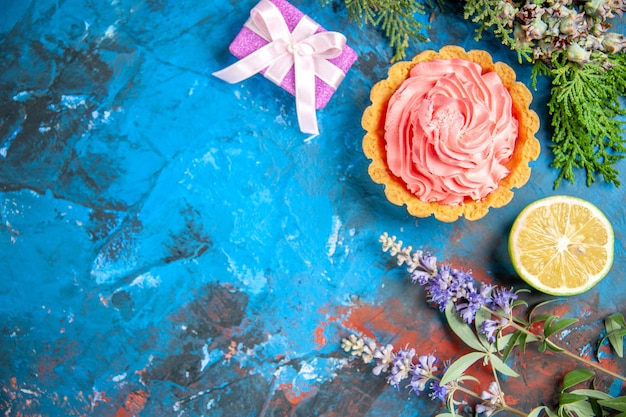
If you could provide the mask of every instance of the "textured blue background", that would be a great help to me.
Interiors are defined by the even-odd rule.
[[[369,88],[386,74],[392,54],[378,31],[349,22],[343,5],[294,0],[294,4],[328,29],[343,32],[360,57],[326,108],[317,113],[322,135],[308,143],[298,130],[293,98],[259,75],[233,86],[209,75],[235,61],[227,49],[255,1],[79,0],[2,0],[0,8],[0,252],[0,410],[7,415],[77,415],[346,416],[431,415],[441,404],[394,390],[339,350],[340,339],[355,330],[387,342],[416,345],[419,352],[457,356],[461,345],[445,329],[439,314],[424,303],[421,288],[413,287],[380,251],[378,236],[385,231],[474,273],[481,280],[523,288],[511,269],[506,242],[511,223],[525,205],[541,197],[558,193],[580,196],[599,205],[616,228],[615,263],[610,275],[589,293],[555,303],[557,313],[582,319],[580,325],[562,341],[574,351],[586,356],[600,335],[602,318],[623,306],[625,189],[598,183],[587,189],[583,177],[554,191],[547,112],[548,83],[541,81],[531,106],[540,115],[542,151],[527,186],[517,191],[511,203],[476,222],[441,223],[433,218],[417,219],[385,200],[382,188],[370,180],[361,146],[361,113],[369,103]],[[450,4],[445,12],[435,12],[427,43],[410,47],[409,55],[450,44],[486,51],[515,68],[519,79],[529,85],[530,67],[517,64],[515,55],[490,38],[475,42],[473,24],[463,21],[458,7]],[[572,363],[530,353],[511,362],[524,378],[509,385],[510,401],[523,409],[554,400],[552,389]],[[624,372],[625,362],[608,357],[609,366]],[[617,394],[621,387],[602,379]]]

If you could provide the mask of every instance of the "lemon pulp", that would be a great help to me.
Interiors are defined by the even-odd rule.
[[[600,281],[609,271],[613,263],[614,237],[612,226],[604,214],[592,203],[578,198],[567,196],[552,196],[537,201],[524,208],[513,224],[509,238],[509,251],[515,270],[529,285],[545,293],[556,295],[571,295],[585,292]]]

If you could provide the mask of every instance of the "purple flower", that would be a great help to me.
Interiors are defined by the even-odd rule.
[[[375,351],[373,356],[376,361],[376,365],[373,369],[373,373],[376,375],[380,375],[381,372],[386,372],[393,361],[393,345],[389,344],[384,347],[377,347]]]
[[[436,365],[439,359],[433,355],[423,355],[418,358],[418,361],[413,370],[412,377],[409,385],[413,391],[417,394],[425,389],[427,381],[432,378],[434,374],[438,369]]]
[[[491,302],[492,300],[490,295],[492,291],[493,286],[490,284],[482,284],[480,288],[480,294],[484,296],[485,297],[487,301],[485,302]]]
[[[400,382],[408,377],[412,370],[413,366],[412,362],[415,355],[415,349],[400,349],[396,354],[393,359],[390,374],[387,380],[389,384],[395,387],[398,387]]]
[[[475,410],[477,414],[483,413],[487,417],[491,416],[503,403],[502,394],[497,383],[493,381],[489,384],[488,391],[483,391],[481,394],[481,399],[483,399],[483,403],[476,405]]]
[[[492,290],[490,308],[494,310],[502,309],[504,313],[509,314],[511,313],[511,303],[518,298],[517,294],[505,288],[500,287],[496,287]]]
[[[432,391],[429,395],[432,399],[439,399],[443,402],[445,403],[446,401],[447,391],[447,387],[444,385],[440,385],[439,381],[436,380],[431,383],[430,387]]]
[[[484,414],[486,417],[490,417],[496,410],[495,406],[488,404],[478,404],[475,406],[475,410],[476,414]]]
[[[475,292],[467,295],[467,297],[455,306],[457,311],[466,323],[470,324],[473,322],[477,312],[481,309],[485,302],[485,297],[479,293]]]
[[[448,265],[442,265],[438,274],[434,277],[426,284],[425,288],[428,295],[428,300],[438,305],[440,311],[444,311],[449,301],[453,299],[454,294],[451,288],[453,284],[454,276],[451,267]]]
[[[425,254],[425,255],[421,257],[420,264],[420,265],[425,271],[429,271],[430,272],[434,275],[437,271],[437,261],[436,257],[428,253]]]
[[[474,280],[471,274],[466,272],[455,269],[452,270],[453,279],[451,283],[451,289],[453,296],[456,300],[467,297],[470,294],[476,292],[474,285]]]
[[[411,279],[413,283],[419,283],[420,286],[425,286],[431,279],[437,275],[437,268],[436,257],[435,257],[428,253],[424,254],[420,251],[414,252],[414,254],[409,271],[411,274]]]
[[[457,291],[456,299],[457,301],[455,306],[457,311],[466,323],[470,324],[474,321],[476,314],[481,308],[484,305],[490,301],[490,299],[487,295],[491,287],[492,286],[481,286],[480,291],[475,290],[473,278],[470,274],[462,272],[458,272],[458,280],[460,284]]]
[[[490,320],[486,320],[481,324],[480,331],[481,333],[486,335],[490,343],[494,343],[496,340],[495,334],[500,328],[500,324],[498,321]]]
[[[437,305],[440,311],[444,311],[447,306],[450,302],[456,303],[456,309],[466,322],[470,323],[473,322],[476,312],[486,303],[490,300],[482,288],[479,293],[474,286],[474,279],[470,273],[451,268],[449,265],[442,265],[437,274],[424,285],[428,296],[428,301]],[[486,287],[487,291],[492,287]]]

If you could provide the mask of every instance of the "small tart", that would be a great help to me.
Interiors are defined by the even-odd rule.
[[[529,179],[531,170],[528,162],[538,159],[540,151],[539,141],[534,137],[539,127],[539,119],[536,113],[529,108],[533,96],[523,83],[515,81],[516,75],[512,68],[502,62],[494,63],[491,56],[486,52],[477,50],[467,52],[460,47],[446,46],[438,52],[430,50],[422,52],[410,61],[398,62],[389,69],[388,78],[374,85],[370,93],[371,105],[363,112],[362,125],[367,132],[363,139],[363,149],[366,156],[372,160],[368,170],[370,176],[374,182],[384,185],[387,199],[392,203],[398,205],[406,205],[409,213],[417,217],[427,217],[434,215],[439,221],[452,222],[463,216],[469,220],[477,220],[485,216],[491,207],[498,208],[504,206],[510,202],[513,196],[512,188],[522,187]],[[433,61],[438,59],[445,60],[459,59],[476,63],[482,68],[482,74],[496,72],[512,99],[512,117],[517,120],[517,137],[511,157],[504,165],[508,172],[493,191],[480,200],[475,200],[468,196],[459,204],[448,204],[424,201],[410,191],[408,185],[399,177],[393,174],[387,161],[385,130],[385,123],[390,99],[408,77],[413,67],[420,63]]]

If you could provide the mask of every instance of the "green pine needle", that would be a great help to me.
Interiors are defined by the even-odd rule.
[[[394,53],[392,61],[403,60],[406,56],[406,50],[412,42],[426,42],[429,38],[423,32],[430,26],[420,23],[416,18],[416,14],[425,14],[425,7],[421,0],[344,0],[349,19],[363,25],[371,25],[381,30],[387,39]],[[323,5],[328,4],[331,0],[321,0]]]
[[[464,18],[480,25],[476,30],[476,40],[480,40],[484,31],[491,32],[506,46],[517,53],[518,60],[521,64],[523,61],[532,62],[531,54],[532,50],[529,45],[520,43],[513,35],[513,29],[506,24],[506,20],[502,19],[501,14],[506,3],[500,0],[474,0],[470,1],[466,1],[464,7]]]
[[[375,25],[376,17],[376,13],[375,9],[371,6],[371,1],[367,0],[345,0],[346,7],[348,11],[348,17],[353,21],[362,22],[362,24],[368,24]]]
[[[619,173],[614,165],[623,158],[626,151],[624,136],[624,122],[622,117],[626,115],[626,111],[620,107],[619,98],[625,94],[626,72],[624,54],[615,55],[617,65],[607,70],[591,63],[582,67],[572,63],[558,64],[549,70],[545,68],[539,71],[548,71],[552,78],[552,89],[548,108],[554,133],[552,138],[554,159],[551,165],[560,171],[554,185],[556,189],[564,178],[574,184],[575,170],[580,169],[585,170],[587,186],[596,181],[596,176],[600,175],[605,182],[620,186]]]
[[[381,2],[377,5],[377,16],[374,24],[381,29],[389,40],[390,44],[394,51],[394,55],[391,61],[402,60],[406,55],[406,49],[409,45],[409,41],[425,42],[429,39],[421,33],[427,26],[422,24],[416,20],[415,13],[424,14],[425,10],[423,5],[417,1],[413,0],[400,0]]]

